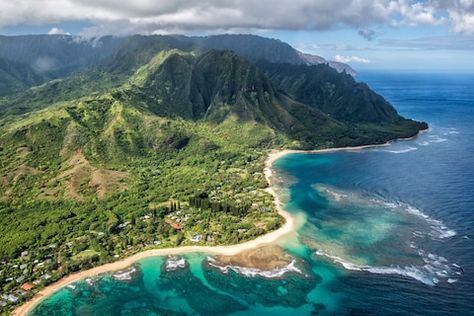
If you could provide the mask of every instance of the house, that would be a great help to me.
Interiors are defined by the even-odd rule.
[[[18,295],[23,296],[27,294],[27,292],[21,289],[17,290],[15,293]]]
[[[119,229],[122,229],[126,227],[131,223],[129,222],[125,222],[125,223],[120,224],[116,227]]]
[[[29,252],[28,251],[24,251],[22,252],[21,253],[21,257],[25,257],[28,256]]]
[[[31,291],[29,290],[33,289],[34,286],[30,283],[27,282],[27,283],[22,284],[20,288],[25,291]]]
[[[15,303],[19,300],[18,299],[15,295],[11,294],[5,294],[1,297],[13,303]]]
[[[180,224],[174,223],[169,224],[174,228],[172,229],[174,229],[178,231],[182,230],[182,226]]]
[[[165,220],[166,224],[167,222],[171,227],[177,231],[183,230],[181,229],[183,228],[182,225],[175,223],[170,220],[166,219],[168,220]]]
[[[197,235],[193,236],[190,240],[193,242],[198,242],[202,240],[203,236],[201,235]]]
[[[45,280],[47,280],[51,278],[51,277],[52,276],[47,273],[44,274],[40,277],[43,278]]]

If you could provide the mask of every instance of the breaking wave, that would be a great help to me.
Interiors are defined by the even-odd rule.
[[[411,205],[405,203],[399,202],[388,202],[380,200],[373,199],[373,201],[381,204],[390,209],[395,210],[399,210],[410,214],[425,221],[431,228],[430,237],[441,239],[449,238],[455,236],[456,234],[455,230],[450,229],[440,220],[435,219],[422,212],[421,210]],[[420,232],[414,232],[415,235],[419,235],[420,237],[424,234]]]
[[[459,133],[456,128],[441,128],[440,131],[440,135],[428,135],[426,139],[422,141],[417,142],[418,145],[423,146],[429,146],[430,144],[441,143],[448,141],[448,139],[441,136],[446,136],[455,135],[459,134]]]
[[[324,185],[317,185],[315,188],[324,193],[335,202],[344,203],[350,205],[359,205],[370,208],[376,207],[374,210],[384,209],[390,212],[396,212],[405,216],[409,216],[408,222],[416,224],[413,220],[416,218],[425,225],[419,226],[414,226],[411,230],[412,237],[407,244],[413,254],[417,254],[421,260],[412,264],[405,263],[398,265],[396,264],[392,265],[384,263],[379,266],[376,264],[370,265],[355,263],[343,258],[345,256],[334,255],[331,250],[317,248],[316,255],[328,257],[334,262],[339,264],[348,270],[363,271],[380,274],[394,274],[412,278],[428,285],[434,285],[438,283],[440,279],[444,279],[449,283],[454,283],[458,280],[455,277],[462,274],[462,268],[456,264],[450,264],[445,257],[424,250],[417,243],[418,240],[424,241],[428,238],[435,241],[452,237],[456,235],[455,231],[449,228],[440,220],[432,218],[421,210],[407,203],[396,201],[389,201],[377,195],[334,189],[333,187]]]
[[[120,271],[116,273],[115,272],[112,276],[115,280],[122,281],[128,281],[132,280],[134,274],[135,274],[139,271],[134,267],[132,266],[131,268],[125,271]]]
[[[436,239],[443,239],[452,237],[456,235],[456,231],[449,228],[447,226],[443,221],[433,218],[426,214],[421,210],[407,203],[396,201],[388,201],[378,197],[365,196],[356,192],[352,193],[344,191],[336,190],[331,187],[321,185],[317,185],[317,189],[325,193],[337,202],[344,202],[347,200],[352,203],[354,199],[363,202],[367,200],[377,205],[392,211],[396,211],[414,216],[428,224],[431,229],[429,236]],[[415,231],[413,234],[419,237],[424,236],[424,233]]]
[[[363,271],[376,274],[382,274],[397,275],[412,278],[427,285],[433,286],[439,283],[441,279],[446,279],[446,282],[453,283],[458,280],[451,277],[456,276],[462,275],[462,268],[456,264],[450,264],[447,259],[441,256],[430,253],[426,254],[424,251],[420,250],[418,252],[425,264],[422,266],[409,265],[411,266],[380,266],[360,265],[349,262],[337,256],[330,255],[318,250],[315,255],[327,257],[334,262],[342,265],[345,269],[353,271]]]
[[[385,150],[377,149],[376,151],[386,152],[396,154],[400,154],[409,152],[417,150],[418,148],[410,146],[408,147],[407,147],[399,149],[395,149],[389,150],[390,149]]]
[[[273,270],[263,270],[256,268],[243,267],[239,266],[229,265],[222,266],[214,259],[208,256],[207,261],[209,266],[219,269],[222,273],[226,274],[230,271],[233,271],[239,274],[249,277],[254,277],[258,276],[271,279],[274,278],[281,278],[286,274],[291,272],[300,274],[304,274],[296,265],[296,260],[292,260],[286,267],[271,269]]]
[[[186,263],[185,259],[180,257],[171,256],[167,258],[165,265],[165,269],[167,272],[174,271],[178,269],[182,269],[186,267]]]
[[[442,131],[442,135],[455,135],[460,134],[460,133],[457,128],[456,128],[450,127],[452,128],[442,128],[443,132]]]

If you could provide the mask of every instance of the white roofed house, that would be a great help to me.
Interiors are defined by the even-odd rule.
[[[203,236],[201,235],[194,235],[190,240],[193,242],[198,242],[202,240]]]

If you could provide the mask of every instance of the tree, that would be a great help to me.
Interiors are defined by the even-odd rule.
[[[182,245],[181,244],[184,240],[184,234],[182,232],[178,232],[176,239],[176,246]]]

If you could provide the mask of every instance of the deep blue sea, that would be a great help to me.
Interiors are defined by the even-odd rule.
[[[280,243],[298,262],[298,268],[289,267],[287,273],[277,277],[278,272],[246,271],[234,267],[225,273],[211,265],[207,254],[193,254],[177,258],[148,258],[135,265],[132,280],[119,280],[111,274],[78,282],[55,293],[36,308],[30,315],[310,315],[474,315],[474,75],[459,74],[367,73],[359,74],[358,80],[364,81],[393,104],[402,115],[429,123],[431,129],[412,140],[396,142],[389,146],[358,151],[323,154],[290,154],[276,161],[274,165],[279,191],[285,202],[285,208],[298,219],[299,228],[293,235]]]

